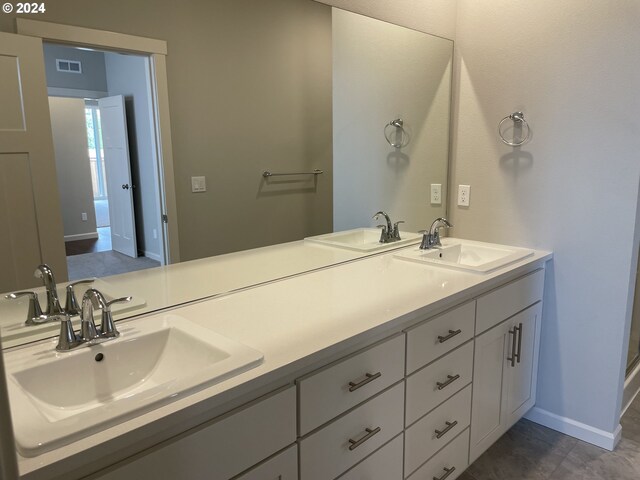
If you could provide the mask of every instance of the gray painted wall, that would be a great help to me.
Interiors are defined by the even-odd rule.
[[[635,93],[640,80],[640,57],[629,54],[621,45],[640,45],[640,11],[636,1],[600,2],[538,0],[534,2],[513,2],[509,0],[459,0],[457,34],[457,105],[452,186],[469,183],[472,187],[470,208],[452,208],[455,236],[554,250],[553,266],[548,270],[542,329],[537,406],[550,413],[611,433],[618,424],[630,315],[629,301],[638,247],[634,235],[640,173],[638,121],[627,114],[640,110],[640,96]],[[508,148],[497,139],[496,128],[501,118],[516,110],[523,110],[532,126],[533,140],[521,148]]]
[[[446,199],[448,162],[453,42],[402,27],[338,9],[333,10],[333,101],[334,123],[334,229],[341,230],[370,225],[372,215],[379,210],[385,210],[394,221],[404,220],[403,229],[414,232],[428,227],[432,220],[446,214],[446,202],[430,204],[430,184],[440,184]],[[411,139],[405,147],[397,149],[388,144],[384,136],[385,126],[400,116]],[[399,141],[395,127],[385,127],[392,141]]]
[[[64,46],[45,43],[44,48],[45,68],[47,80],[47,86],[50,87],[107,92],[107,82],[105,68],[105,61],[104,54],[100,52],[81,50]],[[58,58],[62,59],[75,60],[82,62],[82,74],[58,72],[55,63]]]
[[[87,234],[97,234],[90,165],[88,150],[85,117],[85,105],[82,99],[56,97],[49,97],[49,104],[56,161],[56,168],[64,227],[65,240],[73,240],[72,236]],[[82,213],[87,213],[87,221],[82,221]]]
[[[121,95],[125,97],[132,179],[134,186],[134,199],[138,250],[154,260],[162,261],[162,254],[160,212],[158,202],[159,195],[157,181],[158,175],[154,133],[152,129],[152,104],[150,94],[149,58],[140,56],[105,53],[105,62],[107,74],[107,83],[109,95]]]

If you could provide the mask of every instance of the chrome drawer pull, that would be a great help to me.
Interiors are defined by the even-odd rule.
[[[366,378],[359,382],[349,382],[349,392],[353,392],[380,377],[381,377],[381,372],[378,372],[374,374],[366,373]]]
[[[519,322],[519,326],[517,328],[519,332],[518,339],[518,345],[517,354],[515,355],[518,363],[522,362],[521,361],[522,344],[523,328],[523,324]]]
[[[448,330],[449,334],[445,336],[437,336],[439,343],[443,343],[452,338],[462,333],[462,332],[461,328],[457,330]]]
[[[368,440],[381,431],[381,427],[376,427],[375,429],[365,428],[366,433],[363,437],[358,440],[349,439],[350,447],[349,445],[349,450],[354,450]]]
[[[458,421],[448,422],[449,421],[445,422],[446,426],[447,427],[442,430],[435,430],[437,440],[438,439],[442,437],[458,424]]]
[[[460,378],[459,374],[454,375],[456,376],[448,375],[447,376],[447,380],[444,382],[436,382],[438,390],[442,390],[455,381]]]
[[[437,477],[435,476],[434,475],[433,480],[444,480],[447,478],[456,470],[455,467],[452,467],[448,469],[445,467],[443,468],[445,472],[441,477]]]
[[[507,357],[507,361],[511,362],[511,367],[515,367],[516,359],[518,358],[517,349],[517,339],[518,327],[514,327],[513,329],[510,329],[508,333],[511,335],[513,335],[512,340],[512,353],[511,357]]]

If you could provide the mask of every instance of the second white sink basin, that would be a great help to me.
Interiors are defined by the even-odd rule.
[[[107,426],[119,423],[150,409],[177,399],[254,367],[261,363],[263,356],[260,352],[224,337],[176,315],[168,314],[161,317],[153,317],[120,324],[121,338],[98,345],[63,353],[56,353],[52,342],[7,353],[5,358],[13,420],[18,449],[23,456],[34,456],[96,432]]]
[[[386,250],[417,243],[421,240],[422,234],[404,232],[400,232],[401,240],[388,243],[380,243],[381,230],[374,228],[359,228],[356,229],[326,234],[305,238],[305,242],[312,242],[340,248],[363,252],[370,252]]]
[[[496,244],[451,238],[444,238],[442,241],[443,247],[426,250],[421,250],[417,247],[403,250],[395,254],[395,258],[421,263],[434,265],[443,267],[480,273],[488,273],[534,254],[533,250]]]

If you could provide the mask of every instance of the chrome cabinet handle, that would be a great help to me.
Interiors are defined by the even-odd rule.
[[[365,430],[366,434],[358,440],[349,439],[349,444],[350,442],[349,450],[353,451],[368,440],[381,431],[381,427],[377,427],[374,429],[366,428]]]
[[[374,374],[366,373],[366,378],[359,382],[349,382],[349,392],[353,392],[373,381],[381,377],[381,372],[378,372]]]
[[[445,467],[443,468],[445,472],[441,477],[437,477],[435,476],[434,475],[433,480],[444,480],[447,478],[456,470],[455,467],[447,468]]]
[[[517,356],[516,354],[517,363],[521,362],[522,345],[523,329],[523,324],[519,322],[519,326],[517,327],[519,331],[518,337]]]
[[[462,332],[461,328],[457,330],[448,330],[449,334],[445,336],[437,336],[439,343],[443,343],[452,338],[462,333]]]
[[[457,421],[449,422],[445,422],[446,426],[443,430],[435,430],[436,438],[439,439],[442,437],[457,425],[458,423]]]
[[[518,355],[517,354],[517,339],[518,327],[514,327],[514,328],[509,330],[509,335],[513,335],[512,340],[512,350],[511,348],[512,353],[511,357],[507,357],[507,361],[511,362],[511,367],[515,367],[516,360]]]
[[[454,376],[450,375],[447,375],[447,380],[443,382],[436,382],[437,388],[438,390],[442,390],[461,377],[458,373]]]

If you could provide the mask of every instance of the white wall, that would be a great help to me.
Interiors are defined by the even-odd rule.
[[[73,98],[49,97],[49,104],[56,164],[57,179],[59,188],[65,240],[69,241],[83,239],[90,235],[97,237],[95,209],[88,151],[84,100]],[[84,212],[87,216],[87,221],[81,219]]]
[[[138,249],[146,256],[160,262],[162,258],[161,227],[161,220],[158,200],[159,196],[157,161],[155,150],[155,138],[152,126],[152,104],[150,94],[150,77],[149,62],[146,57],[111,53],[105,53],[105,62],[109,95],[123,95],[125,99],[132,179],[134,186],[134,198],[137,240]]]
[[[543,416],[548,412],[611,434],[618,424],[620,398],[628,329],[630,278],[635,271],[634,236],[640,167],[640,121],[635,114],[640,108],[640,56],[630,54],[630,47],[640,45],[640,8],[637,1],[586,2],[582,0],[519,2],[508,0],[460,0],[456,38],[457,104],[451,201],[458,183],[472,185],[470,208],[451,207],[456,236],[554,250],[555,257],[547,276],[537,404]],[[532,127],[533,139],[522,148],[508,148],[497,139],[496,128],[501,118],[516,110],[523,110]]]
[[[430,205],[430,184],[440,184],[446,196],[448,162],[451,89],[451,70],[453,42],[339,9],[333,9],[333,108],[334,230],[338,231],[370,225],[372,215],[379,210],[388,212],[393,221],[404,220],[403,230],[414,231],[427,228],[432,219],[444,215],[446,202]],[[397,149],[388,144],[384,136],[385,125],[400,116],[411,139],[405,147]],[[395,127],[387,127],[387,133],[395,143],[401,140]]]
[[[315,0],[322,3],[382,20],[428,33],[450,39],[455,39],[457,0],[324,0]]]

